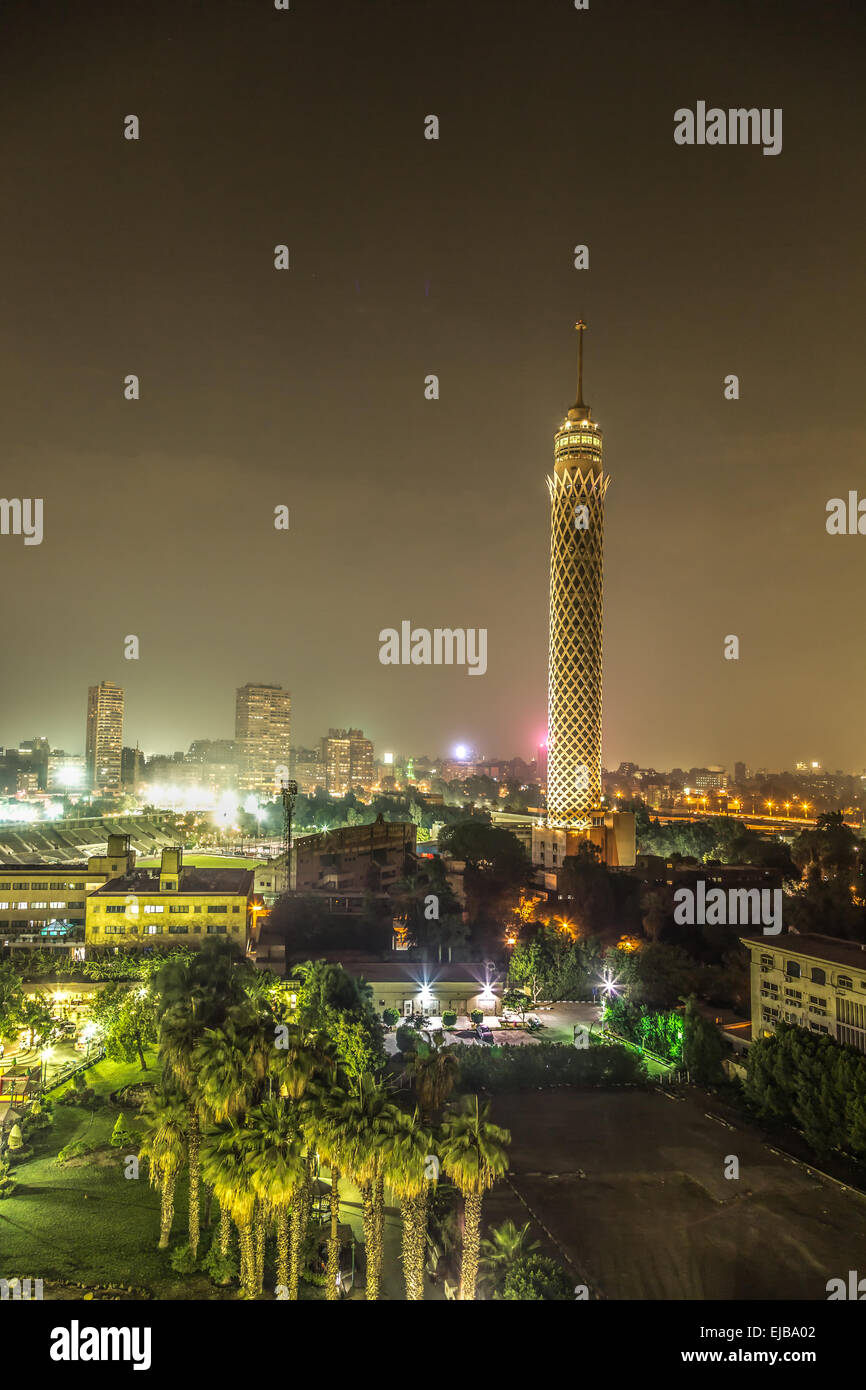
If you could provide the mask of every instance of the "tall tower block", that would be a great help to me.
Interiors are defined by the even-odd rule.
[[[603,580],[604,499],[610,479],[604,474],[602,433],[583,397],[583,338],[585,326],[581,319],[576,326],[579,341],[577,398],[555,436],[553,477],[547,477],[551,506],[548,713],[548,825],[575,830],[589,825],[589,812],[599,807],[601,793]]]

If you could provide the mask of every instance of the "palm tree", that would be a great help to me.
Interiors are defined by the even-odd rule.
[[[381,1276],[384,1233],[384,1176],[386,1155],[385,1148],[399,1113],[382,1086],[366,1073],[355,1079],[352,1092],[339,1087],[330,1087],[328,1103],[328,1124],[340,1131],[342,1160],[345,1172],[360,1187],[366,1259],[366,1299],[374,1301],[378,1299]]]
[[[385,1155],[385,1179],[399,1200],[403,1224],[402,1252],[407,1301],[419,1301],[424,1297],[424,1274],[427,1245],[428,1203],[432,1173],[429,1168],[433,1145],[433,1135],[423,1127],[417,1108],[412,1116],[399,1111],[394,1115],[390,1132],[383,1140]]]
[[[445,1118],[442,1126],[440,1150],[444,1170],[457,1186],[464,1198],[464,1230],[460,1296],[462,1300],[474,1300],[479,1256],[480,1224],[483,1196],[507,1170],[507,1147],[512,1139],[509,1132],[489,1122],[489,1105],[481,1106],[477,1097],[466,1096],[459,1109]]]
[[[154,1088],[143,1107],[144,1134],[139,1155],[148,1161],[150,1186],[159,1186],[161,1191],[161,1207],[159,1249],[168,1248],[174,1212],[174,1196],[177,1178],[187,1157],[187,1111],[182,1099],[160,1088]]]
[[[406,1062],[406,1071],[414,1081],[424,1122],[429,1123],[433,1114],[441,1109],[450,1095],[459,1076],[460,1066],[457,1046],[444,1044],[433,1035],[430,1044],[421,1044]]]
[[[266,1057],[254,1030],[240,1026],[231,1016],[218,1028],[205,1028],[200,1039],[193,1048],[192,1063],[202,1104],[215,1121],[241,1116],[257,1099],[266,1068]]]
[[[491,1229],[490,1238],[480,1242],[480,1270],[496,1292],[505,1275],[517,1260],[539,1249],[539,1241],[527,1239],[531,1223],[527,1223],[520,1229],[512,1220],[508,1219],[499,1226]]]
[[[277,1242],[277,1284],[287,1287],[291,1299],[297,1299],[299,1271],[298,1262],[295,1257],[290,1265],[289,1210],[296,1217],[299,1194],[307,1178],[300,1131],[294,1113],[278,1099],[269,1099],[247,1113],[242,1142],[252,1187],[259,1199],[263,1221],[273,1213],[276,1220]],[[257,1282],[261,1265],[259,1258],[257,1272]]]
[[[169,961],[158,973],[154,984],[158,998],[157,1014],[160,1024],[159,1052],[164,1076],[185,1093],[188,1113],[189,1217],[189,1243],[193,1256],[197,1254],[200,1224],[199,1213],[201,1168],[200,1161],[201,1127],[210,1117],[197,1080],[197,1069],[193,1059],[196,1047],[207,1028],[218,1028],[225,1020],[229,1010],[243,1002],[242,973],[234,968],[236,949],[227,943],[209,942],[188,961]]]
[[[251,1168],[247,1160],[247,1141],[242,1127],[232,1119],[216,1125],[205,1134],[201,1150],[201,1165],[205,1178],[212,1186],[221,1204],[229,1210],[238,1230],[241,1259],[241,1283],[246,1297],[254,1298],[258,1290],[253,1225],[256,1206],[256,1191],[253,1185]]]
[[[338,1283],[340,1246],[338,1229],[340,1208],[339,1191],[340,1170],[348,1168],[353,1144],[353,1133],[350,1116],[345,1109],[349,1094],[337,1084],[334,1073],[329,1083],[321,1082],[314,1085],[301,1107],[301,1125],[309,1146],[316,1151],[330,1172],[330,1231],[328,1247],[326,1286],[326,1298],[332,1302],[340,1297]]]

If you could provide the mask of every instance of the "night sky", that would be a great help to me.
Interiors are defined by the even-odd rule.
[[[70,751],[83,751],[87,685],[112,678],[127,689],[125,742],[164,752],[233,733],[235,687],[247,681],[281,682],[293,692],[293,742],[311,744],[333,724],[361,726],[383,748],[434,754],[461,740],[488,754],[529,756],[545,729],[549,498],[553,434],[575,396],[576,318],[587,320],[585,394],[604,430],[607,469],[604,760],[668,766],[745,761],[780,768],[807,757],[853,771],[863,768],[865,536],[828,536],[825,503],[856,488],[864,497],[864,12],[859,4],[614,2],[443,0],[295,0],[286,14],[266,0],[80,1],[4,0],[0,12],[0,402],[3,496],[44,498],[43,545],[0,536],[4,620],[0,744],[41,735]],[[420,627],[487,627],[489,671],[380,665],[378,632],[405,619]],[[783,152],[766,158],[759,147],[677,147],[673,111],[696,106],[783,108]],[[141,400],[122,399],[128,372],[141,377]],[[124,635],[140,637],[141,660],[123,660]],[[589,244],[590,271],[573,269],[575,244]],[[725,635],[740,636],[740,661],[723,660]],[[290,246],[291,270],[272,268],[277,243]],[[277,504],[292,510],[288,534],[272,527]],[[439,115],[440,140],[424,140],[424,117]],[[128,113],[140,117],[141,139],[122,138]],[[740,376],[740,400],[723,399],[727,374]],[[440,400],[424,400],[427,374],[439,375]]]

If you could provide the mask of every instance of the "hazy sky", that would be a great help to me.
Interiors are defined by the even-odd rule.
[[[127,689],[126,741],[165,751],[233,733],[234,687],[247,681],[281,682],[293,692],[294,742],[312,743],[333,724],[361,726],[382,747],[434,753],[463,740],[490,754],[529,756],[546,724],[548,500],[553,434],[574,396],[575,318],[587,320],[585,392],[604,431],[607,469],[604,763],[790,765],[803,756],[859,771],[863,766],[865,536],[828,536],[826,501],[866,487],[864,459],[864,12],[859,4],[620,2],[441,0],[295,0],[286,14],[264,0],[87,3],[5,0],[0,11],[0,404],[3,496],[44,498],[44,543],[0,535],[0,586],[5,606],[0,744],[43,734],[68,750],[83,750],[87,685],[112,678]],[[406,619],[420,627],[486,627],[488,674],[453,668],[381,666],[377,633]],[[697,105],[783,109],[783,148],[676,146],[673,111]],[[122,399],[126,374],[140,375],[141,400]],[[740,661],[723,660],[725,635],[740,636]],[[126,634],[140,637],[140,661],[122,659]],[[577,243],[590,246],[590,270],[572,268]],[[290,270],[273,269],[276,244],[290,246]],[[140,140],[123,139],[124,116],[140,117]],[[277,505],[290,506],[290,531],[273,529]],[[740,400],[723,399],[727,374],[739,375]],[[439,375],[440,400],[424,400],[427,374]],[[426,115],[440,117],[440,140],[424,139]]]

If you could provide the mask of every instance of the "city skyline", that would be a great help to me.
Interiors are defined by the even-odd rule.
[[[592,325],[593,399],[616,448],[618,484],[608,499],[604,764],[793,763],[807,747],[832,766],[861,766],[859,690],[866,671],[844,602],[859,584],[862,537],[826,532],[826,502],[861,485],[859,190],[846,178],[850,217],[826,221],[842,175],[858,159],[854,58],[859,22],[800,26],[730,4],[717,43],[694,50],[687,4],[672,4],[663,22],[647,7],[548,12],[525,39],[520,24],[486,23],[484,6],[461,18],[462,58],[455,66],[445,19],[406,72],[394,62],[390,17],[340,2],[304,17],[300,49],[273,40],[286,15],[254,22],[232,5],[215,27],[157,1],[146,17],[60,16],[44,30],[13,7],[2,18],[0,147],[14,203],[28,214],[0,228],[8,279],[0,336],[0,388],[7,456],[3,493],[44,498],[43,543],[0,537],[0,584],[28,601],[10,608],[6,642],[28,660],[7,664],[0,744],[43,730],[55,745],[80,748],[79,691],[104,678],[125,688],[128,739],[151,749],[231,732],[233,690],[251,680],[289,689],[299,744],[354,721],[380,746],[478,744],[530,752],[545,729],[546,461],[570,374],[571,326],[579,313]],[[687,148],[674,142],[674,111],[703,97],[785,110],[783,150]],[[376,634],[408,618],[420,625],[487,629],[488,670],[481,680],[447,667],[381,666]],[[228,61],[256,79],[257,103],[219,103],[206,74]],[[606,64],[570,81],[577,26],[588,23]],[[69,84],[65,64],[87,33],[87,84]],[[521,102],[501,102],[501,72],[520,72]],[[563,151],[579,146],[579,176],[563,177]],[[124,139],[123,117],[138,108],[140,139]],[[424,140],[426,112],[439,113],[440,140]],[[290,269],[274,269],[274,246],[289,246]],[[140,400],[123,398],[127,374],[139,376]],[[126,635],[140,638],[139,660],[123,659]],[[289,531],[273,529],[275,507],[289,508]],[[722,655],[728,634],[740,637],[739,660]],[[724,399],[728,374],[739,375],[740,399]],[[347,35],[346,53],[333,53],[332,25]],[[358,114],[350,149],[344,141],[347,111]],[[588,247],[589,269],[575,269],[576,245]],[[364,102],[370,83],[384,95],[375,111]],[[429,374],[439,377],[439,399],[424,398]],[[144,59],[160,94],[140,80]]]

